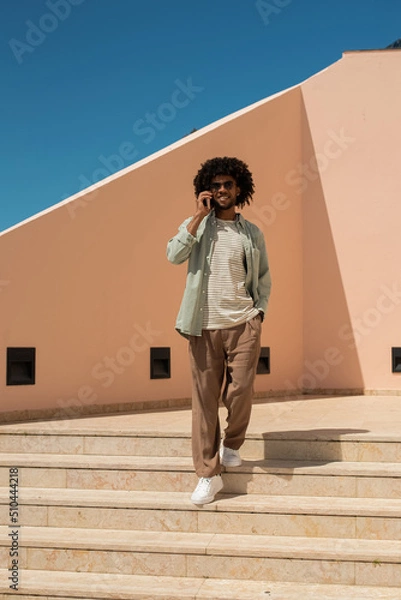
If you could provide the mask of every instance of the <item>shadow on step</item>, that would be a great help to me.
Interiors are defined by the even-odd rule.
[[[359,460],[359,452],[360,444],[363,440],[362,434],[369,433],[368,429],[342,428],[323,428],[317,429],[286,431],[266,432],[262,433],[264,447],[263,454],[265,460],[287,460],[305,462],[313,461],[322,462],[354,461]]]
[[[250,440],[252,444],[248,448],[254,452],[255,459],[249,458],[243,461],[240,467],[229,468],[224,475],[226,493],[236,495],[251,493],[280,495],[284,494],[309,495],[313,492],[317,495],[327,495],[334,492],[339,480],[329,472],[322,471],[321,467],[326,464],[344,462],[357,462],[361,460],[369,460],[370,453],[374,455],[377,450],[374,441],[364,439],[362,434],[369,433],[367,429],[327,428],[322,429],[270,432],[261,433],[262,438]]]

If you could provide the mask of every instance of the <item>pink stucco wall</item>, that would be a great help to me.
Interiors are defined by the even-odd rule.
[[[400,374],[391,373],[391,346],[401,347],[401,274],[399,263],[401,248],[401,181],[400,177],[401,151],[400,137],[401,131],[401,51],[346,52],[342,60],[302,85],[303,107],[303,162],[309,164],[312,177],[306,181],[303,192],[304,224],[304,359],[310,365],[324,358],[325,352],[334,357],[331,364],[318,363],[316,372],[306,366],[304,382],[306,386],[320,378],[316,373],[325,373],[321,387],[348,388],[360,387],[370,390],[396,390],[401,388]],[[313,169],[316,155],[319,163],[318,174]]]
[[[166,259],[166,241],[176,233],[178,225],[194,211],[193,178],[200,165],[206,158],[218,155],[236,155],[248,162],[254,174],[257,190],[254,206],[244,211],[244,215],[257,222],[265,231],[272,267],[275,291],[263,335],[263,344],[271,347],[274,369],[271,375],[257,376],[256,391],[267,391],[280,388],[284,379],[301,372],[302,348],[302,285],[301,202],[295,195],[290,210],[284,211],[286,190],[285,175],[298,159],[300,150],[300,90],[296,88],[268,101],[264,101],[178,143],[173,147],[110,178],[91,193],[83,194],[0,236],[1,277],[10,282],[0,296],[2,316],[0,328],[2,376],[0,382],[1,406],[2,411],[59,407],[66,410],[80,405],[120,403],[190,397],[191,391],[186,341],[173,329],[184,285],[186,266],[172,266]],[[37,376],[35,386],[5,386],[5,350],[12,346],[34,346],[37,350]],[[151,346],[170,346],[172,351],[171,379],[149,380],[149,350]],[[292,348],[290,357],[285,348],[289,342]]]
[[[299,86],[258,103],[223,120],[122,171],[73,198],[0,235],[0,280],[4,282],[0,290],[0,387],[1,411],[56,408],[190,397],[190,382],[186,341],[175,332],[174,324],[185,280],[185,266],[175,267],[165,260],[165,245],[183,219],[192,214],[194,205],[192,179],[203,160],[218,155],[238,156],[247,162],[253,171],[257,189],[253,205],[242,212],[265,231],[273,282],[271,301],[263,332],[262,344],[271,348],[271,375],[257,375],[256,392],[308,389],[399,389],[401,379],[390,370],[390,346],[401,346],[401,284],[398,266],[401,242],[398,230],[401,215],[400,188],[399,100],[401,89],[401,51],[346,53],[341,60]],[[5,386],[5,348],[13,346],[34,346],[37,350],[36,384],[32,386]],[[149,350],[151,346],[170,346],[172,354],[172,379],[149,380]]]

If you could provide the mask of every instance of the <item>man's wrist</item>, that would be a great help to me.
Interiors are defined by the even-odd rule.
[[[203,220],[204,216],[198,213],[196,213],[188,224],[187,227],[187,231],[193,236],[195,236],[197,231],[200,224]]]

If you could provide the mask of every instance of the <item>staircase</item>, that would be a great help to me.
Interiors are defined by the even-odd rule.
[[[178,410],[7,425],[0,426],[0,597],[5,599],[44,600],[77,599],[162,600],[401,600],[401,407],[401,397],[380,401],[366,397],[274,401],[255,405],[247,439],[242,449],[243,466],[224,470],[224,489],[214,503],[197,508],[188,500],[197,480],[193,472],[190,445],[190,410]],[[13,524],[9,513],[10,491],[16,502]],[[19,569],[14,568],[14,590],[11,570],[14,550]],[[10,472],[19,489],[10,486]]]

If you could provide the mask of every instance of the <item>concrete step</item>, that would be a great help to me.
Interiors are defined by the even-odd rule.
[[[271,598],[278,600],[372,599],[401,600],[401,436],[398,428],[400,408],[393,400],[385,413],[386,398],[380,400],[382,419],[376,420],[378,399],[338,399],[332,400],[313,399],[255,405],[246,442],[241,450],[244,465],[223,472],[224,488],[214,503],[199,508],[191,503],[189,497],[197,481],[191,460],[190,411],[171,411],[126,415],[112,415],[51,422],[0,425],[0,524],[0,565],[10,565],[9,486],[10,467],[18,466],[20,597],[26,600],[129,598],[144,600],[194,598],[207,600]],[[8,586],[8,571],[0,571],[0,598],[16,594]]]
[[[8,433],[4,425],[0,430],[0,453],[32,453],[101,455],[108,456],[112,455],[143,456],[191,456],[191,442],[188,432],[159,436],[157,432],[147,433],[125,432],[94,435],[84,431],[69,432],[68,434],[47,432],[45,428],[33,433],[22,432],[18,433]]]
[[[19,549],[19,564],[23,570],[78,571],[134,575],[215,578],[223,573],[225,579],[284,581],[349,585],[384,585],[391,587],[401,587],[401,542],[393,540],[367,540],[279,536],[143,531],[109,530],[106,535],[102,529],[88,531],[84,529],[48,528],[25,527],[20,530]],[[2,566],[8,563],[8,527],[0,527],[0,557]]]
[[[395,588],[381,587],[292,583],[227,579],[180,578],[166,576],[158,577],[147,576],[50,571],[23,571],[18,595],[14,590],[9,589],[7,580],[8,572],[0,569],[0,593],[2,598],[7,599],[17,597],[21,600],[159,600],[401,600],[401,591]]]
[[[208,533],[213,532],[225,533],[325,537],[401,540],[401,499],[388,499],[292,496],[240,495],[220,494],[213,503],[196,507],[190,500],[190,494],[185,492],[162,492],[91,490],[30,488],[22,488],[19,498],[19,522],[21,526],[62,527],[97,529],[115,529],[190,532]],[[7,488],[0,488],[0,505],[3,516],[0,523],[4,525],[8,524],[8,511],[9,494]]]
[[[191,456],[191,448],[190,429],[166,432],[134,430],[101,430],[95,433],[85,428],[85,420],[66,431],[55,432],[51,422],[36,424],[3,425],[0,429],[0,453],[38,453],[71,454],[145,456]],[[325,461],[401,462],[401,437],[356,432],[339,434],[337,430],[319,430],[284,432],[249,433],[241,452],[243,456],[249,459],[267,459]]]
[[[196,484],[197,479],[193,471],[192,460],[188,457],[158,457],[32,454],[4,454],[0,455],[0,487],[8,487],[10,467],[17,467],[19,471],[20,486],[57,488],[165,491],[185,491],[189,493]],[[223,476],[225,493],[245,494],[292,495],[388,498],[401,498],[401,463],[283,461],[275,460],[245,460],[241,467],[227,469]]]

